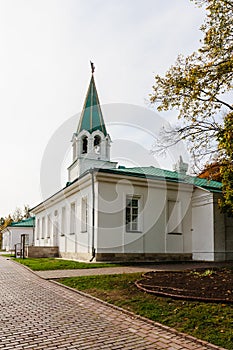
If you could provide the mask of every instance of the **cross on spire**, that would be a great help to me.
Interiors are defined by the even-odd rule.
[[[94,63],[90,61],[92,74],[94,73],[95,69]]]

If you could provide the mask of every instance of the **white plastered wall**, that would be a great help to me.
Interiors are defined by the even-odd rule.
[[[106,252],[111,253],[191,253],[192,246],[191,225],[191,201],[193,186],[175,183],[170,184],[163,181],[154,181],[142,179],[113,177],[102,176],[98,175],[99,183],[99,197],[98,202],[99,214],[98,237],[97,251],[100,253]],[[178,237],[182,239],[182,248],[177,250],[174,243],[174,250],[169,241],[169,250],[167,244],[166,219],[167,201],[171,198],[176,199],[181,202],[182,235]],[[125,219],[126,195],[134,195],[140,197],[139,204],[140,209],[139,226],[139,232],[126,232]],[[174,236],[175,242],[178,236]]]
[[[81,259],[83,256],[87,257],[91,254],[92,224],[92,190],[90,178],[89,174],[80,183],[76,183],[68,187],[63,191],[47,200],[44,205],[35,209],[34,213],[36,217],[35,238],[35,246],[58,246],[61,256],[65,255],[71,258]],[[81,208],[82,198],[87,198],[87,225],[84,231],[81,221],[82,217]],[[71,207],[73,204],[75,208],[75,223],[71,226]],[[44,231],[42,233],[42,220],[45,220]],[[47,224],[49,219],[51,220],[51,224]],[[47,231],[50,226],[51,232]],[[64,218],[64,211],[65,213],[65,221]]]
[[[7,251],[13,251],[15,248],[15,244],[21,243],[21,235],[25,234],[28,235],[29,235],[29,245],[33,244],[32,243],[33,237],[33,228],[31,227],[8,227],[8,228],[4,230],[3,235],[2,249],[3,249]]]
[[[213,198],[213,194],[203,189],[196,188],[194,192],[192,204],[192,242],[193,256],[193,260],[214,261],[214,221]]]

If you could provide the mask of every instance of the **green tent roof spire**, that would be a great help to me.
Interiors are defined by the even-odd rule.
[[[100,130],[107,137],[107,133],[102,113],[98,96],[93,74],[94,72],[94,66],[92,62],[91,61],[92,74],[89,86],[85,100],[83,108],[80,119],[77,130],[77,133],[79,133],[83,130],[87,130],[91,133],[96,130]]]

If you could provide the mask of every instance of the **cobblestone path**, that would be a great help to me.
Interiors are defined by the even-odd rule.
[[[55,349],[102,350],[145,350],[149,349],[186,350],[195,350],[220,349],[204,342],[200,342],[190,337],[186,337],[167,328],[159,325],[154,325],[113,308],[95,300],[40,278],[23,267],[0,256],[0,349],[13,349],[17,350],[26,349],[45,349],[50,350]]]

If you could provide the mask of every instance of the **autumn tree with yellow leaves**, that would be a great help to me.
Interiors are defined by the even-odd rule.
[[[169,129],[163,129],[158,146],[160,151],[177,143],[181,140],[185,141],[196,165],[208,157],[209,161],[217,161],[220,165],[224,199],[221,204],[223,210],[233,216],[233,139],[232,135],[233,121],[233,106],[229,96],[232,91],[233,65],[233,0],[196,0],[195,3],[199,6],[206,6],[206,19],[201,29],[204,34],[200,49],[187,57],[179,56],[176,62],[166,73],[164,77],[156,75],[152,93],[150,97],[152,103],[156,104],[159,111],[173,109],[178,109],[179,124]]]

